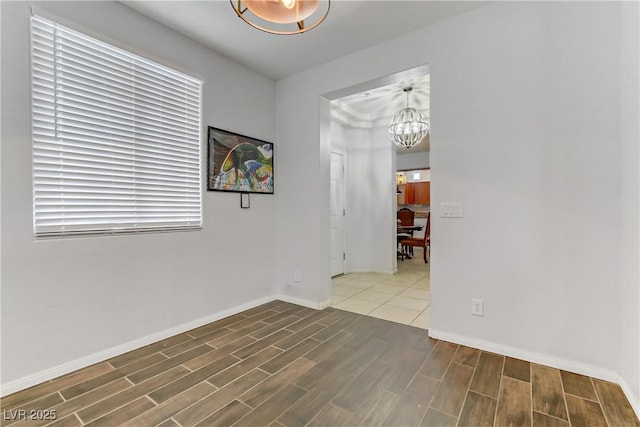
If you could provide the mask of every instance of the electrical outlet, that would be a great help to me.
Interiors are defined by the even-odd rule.
[[[301,275],[299,270],[294,270],[294,277],[293,281],[296,283],[302,282],[301,281]]]
[[[471,314],[477,316],[484,316],[484,304],[483,300],[479,299],[472,299],[471,302]]]

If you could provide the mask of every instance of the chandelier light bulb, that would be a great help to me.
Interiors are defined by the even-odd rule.
[[[288,9],[292,9],[295,5],[296,1],[294,0],[281,0],[282,5]]]
[[[388,131],[393,142],[397,145],[404,148],[410,148],[420,143],[428,133],[430,128],[425,115],[421,112],[413,108],[409,108],[409,92],[413,89],[410,87],[403,89],[407,96],[407,106],[398,112],[392,119],[388,127]]]

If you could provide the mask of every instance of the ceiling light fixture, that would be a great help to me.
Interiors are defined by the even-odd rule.
[[[243,21],[255,28],[268,33],[282,35],[300,34],[313,29],[323,22],[329,12],[330,0],[229,0],[235,12]]]
[[[419,144],[429,132],[430,127],[425,115],[421,112],[413,108],[409,108],[409,94],[412,90],[412,86],[402,89],[406,94],[407,101],[407,106],[398,112],[392,119],[388,127],[388,131],[394,143],[399,146],[405,148],[410,148]]]

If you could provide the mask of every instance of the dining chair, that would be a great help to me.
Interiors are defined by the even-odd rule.
[[[427,220],[425,232],[423,237],[409,237],[401,240],[400,243],[402,248],[403,258],[407,255],[407,249],[415,247],[423,247],[423,254],[424,262],[428,264],[428,253],[430,249],[430,211],[427,215]]]
[[[411,235],[407,233],[397,233],[397,257],[404,261],[404,258],[408,255],[405,252],[401,243],[401,241],[407,238],[411,238]]]
[[[405,207],[398,210],[397,213],[397,218],[399,221],[399,225],[404,226],[411,226],[415,225],[414,218],[415,220],[415,212],[410,209]],[[409,231],[410,237],[413,237],[413,231]],[[413,251],[414,250],[410,249],[410,255],[413,255]],[[403,256],[403,260],[405,254],[402,250]]]
[[[410,209],[406,208],[402,208],[397,211],[397,217],[400,221],[400,225],[405,226],[413,226],[414,224],[415,212]]]

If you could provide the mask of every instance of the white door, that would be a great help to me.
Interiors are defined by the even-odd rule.
[[[330,190],[331,194],[330,205],[331,255],[331,277],[344,273],[344,261],[345,257],[344,238],[344,176],[343,155],[331,152],[331,165],[330,178],[331,186]]]

